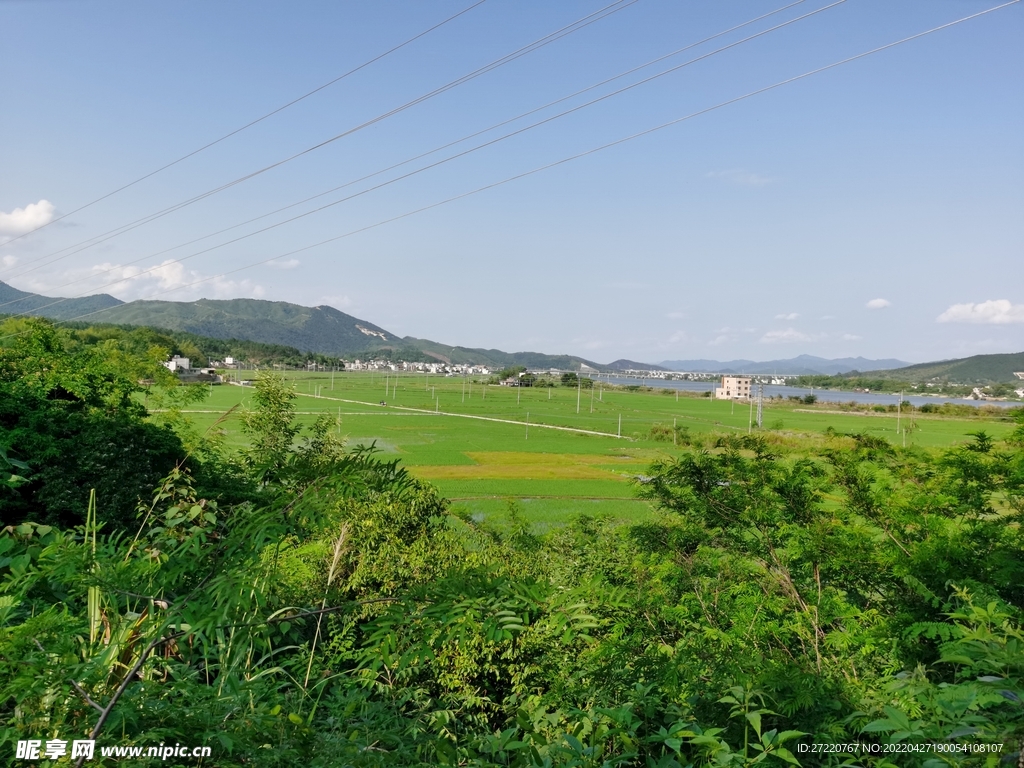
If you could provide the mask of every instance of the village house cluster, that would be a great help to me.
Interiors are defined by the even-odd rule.
[[[479,375],[490,376],[493,372],[489,367],[479,365],[453,364],[438,362],[426,362],[386,361],[374,360],[364,361],[358,359],[344,364],[346,371],[386,371],[423,373],[446,376]]]

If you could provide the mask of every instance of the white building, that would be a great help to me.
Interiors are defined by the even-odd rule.
[[[715,395],[716,399],[726,399],[749,398],[751,393],[751,378],[739,376],[723,376],[721,382],[721,386],[715,389]]]
[[[172,372],[187,372],[191,369],[190,360],[179,356],[175,356],[169,361],[161,363]]]

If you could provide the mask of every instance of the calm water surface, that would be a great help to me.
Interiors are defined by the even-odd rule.
[[[763,386],[765,396],[785,397],[812,394],[816,395],[819,402],[853,402],[870,404],[895,405],[899,400],[899,393],[887,393],[819,390],[793,386],[767,385]],[[605,381],[622,386],[641,384],[646,386],[693,391],[711,391],[719,384],[718,380],[701,381],[652,379],[602,375],[594,377],[595,381]],[[977,401],[972,399],[943,396],[926,396],[904,393],[903,400],[915,405],[951,403],[971,406],[993,405],[1001,407],[1020,407],[1023,403],[1012,401]]]

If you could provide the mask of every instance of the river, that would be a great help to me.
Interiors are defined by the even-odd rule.
[[[825,390],[792,386],[772,385],[765,384],[764,395],[786,398],[792,396],[816,395],[819,402],[851,402],[886,405],[895,405],[899,400],[899,393],[862,392]],[[693,391],[710,391],[720,384],[718,380],[699,381],[600,375],[591,377],[596,381],[606,381],[610,383],[624,386],[640,384],[646,386]],[[904,393],[903,400],[916,406],[947,403],[976,406],[989,405],[1008,408],[1024,406],[1020,401],[977,400],[944,396],[923,395]]]

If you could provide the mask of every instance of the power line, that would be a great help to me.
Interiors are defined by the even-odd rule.
[[[331,194],[345,187],[366,180],[429,156],[480,135],[543,111],[557,104],[627,76],[691,49],[758,22],[775,14],[806,2],[808,0],[796,0],[796,1],[746,21],[736,26],[689,44],[646,62],[641,65],[554,100],[509,119],[436,147],[429,151],[374,172],[331,188],[299,201],[288,205],[204,235],[203,237],[188,241],[120,265],[125,266],[161,256],[172,251],[192,245],[261,219]],[[9,276],[10,280],[75,255],[78,251],[74,251],[46,262],[40,263]],[[81,281],[72,281],[56,288],[61,288]]]
[[[780,81],[653,127],[538,167],[413,210],[327,239],[186,284],[153,294],[149,299],[175,292],[322,246],[478,194],[631,141],[753,97],[912,41],[1021,2],[1020,0],[1009,1],[924,31]],[[71,322],[101,313],[111,308],[105,308],[56,322]],[[16,333],[1,338],[10,338],[22,334]]]
[[[76,253],[113,238],[224,191],[317,150],[402,112],[427,100],[448,91],[543,47],[630,6],[640,0],[614,0],[616,1],[496,60],[389,111],[278,161],[200,194],[97,236],[48,254],[45,258],[76,248]]]
[[[95,291],[125,282],[128,279],[135,279],[172,264],[179,263],[249,238],[335,206],[472,153],[595,104],[715,55],[842,4],[847,0],[837,0],[832,3],[724,46],[609,93],[539,121],[412,171],[306,212],[235,238],[196,252],[184,257],[159,264],[128,277],[116,280],[90,290]],[[165,251],[129,262],[77,280],[73,280],[56,287],[55,290],[96,277],[101,274],[107,274],[115,270],[160,255],[174,249],[166,249]],[[35,310],[46,308],[80,296],[59,299]],[[20,301],[28,297],[24,297],[0,304],[1,308]],[[628,72],[633,72],[649,65],[643,65]],[[650,63],[663,60],[667,56],[662,56]],[[382,172],[377,172],[357,181],[377,175]],[[574,95],[590,90],[597,86],[592,86]],[[691,48],[701,43],[696,43],[680,50]],[[466,139],[462,139],[445,146],[459,143]],[[621,76],[617,76],[603,82],[609,82]],[[542,107],[523,114],[536,112]],[[345,187],[358,182],[349,182]],[[514,118],[505,122],[511,122],[519,118]],[[712,37],[720,37],[723,32]],[[556,101],[564,101],[568,97]],[[435,150],[424,154],[432,154]],[[488,129],[477,134],[487,132]]]
[[[200,147],[130,182],[36,228],[5,241],[5,245],[25,237],[65,218],[88,208],[176,165],[275,115],[356,73],[456,19],[487,1],[478,0],[471,5],[410,38],[310,91]]]
[[[789,4],[702,39],[570,94],[473,133],[377,171],[253,218],[200,237],[134,260],[119,266],[126,266],[162,255],[268,217],[395,169],[494,130],[622,78],[698,46],[803,3],[808,0],[796,0]],[[45,267],[69,257],[81,251],[74,251],[43,263],[39,263],[7,278],[13,279]],[[75,280],[58,286],[54,290],[82,281]],[[15,302],[7,302],[4,306]]]

